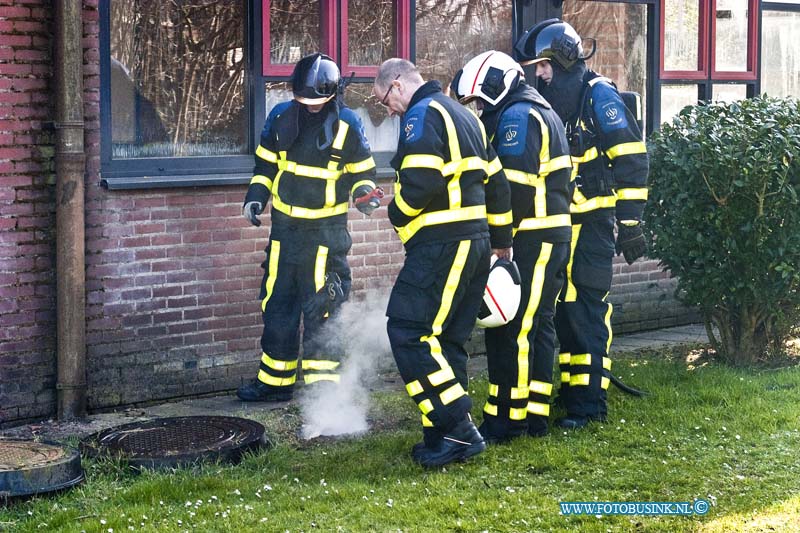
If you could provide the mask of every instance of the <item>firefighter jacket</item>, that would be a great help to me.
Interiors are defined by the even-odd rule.
[[[488,140],[482,123],[472,112],[443,94],[438,81],[429,81],[420,87],[413,96],[403,117],[397,152],[391,163],[397,173],[394,197],[388,208],[388,215],[406,249],[420,242],[462,240],[489,234],[492,248],[509,248],[512,242],[509,186],[498,157]]]
[[[579,101],[580,110],[578,118],[567,123],[567,133],[572,155],[574,185],[571,212],[575,223],[616,207],[616,217],[618,221],[640,220],[647,195],[646,187],[649,165],[646,147],[634,115],[624,104],[622,98],[611,81],[590,70],[584,75],[584,89],[586,96]]]
[[[271,223],[271,237],[280,240],[290,235],[295,236],[300,232],[315,232],[323,236],[321,240],[325,245],[325,233],[338,234],[346,230],[349,197],[363,184],[374,188],[375,164],[359,118],[353,111],[347,108],[338,109],[336,101],[329,103],[320,113],[312,114],[294,100],[276,105],[268,115],[255,156],[255,169],[244,202],[258,201],[265,206],[268,199],[272,196]],[[326,123],[333,126],[328,136],[333,138],[325,142]]]
[[[481,117],[489,130],[492,143],[502,163],[505,175],[510,183],[514,233],[521,231],[532,231],[542,242],[569,242],[571,238],[570,197],[570,180],[572,166],[562,121],[548,103],[535,89],[523,82],[502,101],[496,120],[485,112]]]

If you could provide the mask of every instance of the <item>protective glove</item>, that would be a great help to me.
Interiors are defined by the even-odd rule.
[[[261,225],[261,221],[258,219],[257,215],[261,214],[263,210],[263,206],[261,202],[257,201],[250,201],[245,204],[243,210],[243,215],[252,225],[257,227]]]
[[[344,294],[340,278],[338,274],[334,272],[327,272],[325,280],[325,284],[303,305],[304,320],[320,320],[335,310],[344,300]]]
[[[627,222],[618,222],[618,233],[615,247],[617,255],[623,254],[626,261],[629,265],[633,264],[636,260],[644,255],[647,251],[647,245],[642,230],[641,225],[639,221]]]
[[[374,210],[380,207],[380,199],[384,197],[384,192],[382,188],[378,187],[367,192],[365,192],[354,198],[355,207],[361,212],[368,216],[370,216]],[[365,188],[367,186],[361,186]],[[361,191],[356,191],[357,193]]]

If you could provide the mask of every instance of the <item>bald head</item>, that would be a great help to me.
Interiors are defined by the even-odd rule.
[[[390,58],[380,65],[373,87],[373,95],[381,104],[385,106],[390,116],[404,114],[414,94],[425,82],[414,64],[407,60],[399,58]]]
[[[424,81],[415,65],[406,59],[398,58],[391,58],[382,63],[375,80],[375,84],[381,87],[388,87],[393,80],[401,78],[407,83],[415,83],[418,85],[423,85]]]

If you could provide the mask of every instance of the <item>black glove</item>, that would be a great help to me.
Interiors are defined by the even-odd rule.
[[[615,246],[617,255],[623,254],[626,261],[629,265],[633,264],[637,259],[645,255],[647,248],[646,242],[639,222],[630,225],[620,222],[618,225],[618,233]]]
[[[368,216],[370,216],[374,210],[380,207],[380,200],[384,195],[384,191],[379,187],[372,189],[371,187],[363,185],[364,186],[359,187],[354,196],[354,204],[357,209]]]
[[[320,320],[324,318],[326,314],[332,313],[338,306],[342,304],[345,298],[342,286],[341,279],[337,273],[333,272],[327,272],[325,280],[325,284],[303,305],[304,320]]]
[[[257,201],[250,201],[245,204],[243,210],[243,215],[252,225],[257,227],[261,225],[261,221],[257,217],[263,210],[263,206],[261,202]]]

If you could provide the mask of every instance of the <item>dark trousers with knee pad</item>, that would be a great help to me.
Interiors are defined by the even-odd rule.
[[[350,270],[346,257],[350,244],[350,237],[345,232],[342,238],[344,245],[330,247],[316,243],[311,239],[271,240],[266,250],[265,273],[262,281],[260,297],[264,328],[261,339],[262,355],[259,368],[258,379],[272,389],[281,390],[290,389],[296,383],[300,343],[300,330],[301,316],[303,321],[303,353],[302,368],[305,382],[328,381],[339,382],[338,368],[342,353],[341,345],[335,336],[328,335],[323,329],[327,321],[334,317],[330,313],[318,316],[310,316],[304,312],[312,298],[323,287],[327,272],[336,272],[341,280],[345,300],[348,296],[351,284]]]
[[[519,232],[514,239],[514,259],[519,269],[522,280],[522,292],[520,306],[513,320],[504,326],[485,330],[490,387],[487,401],[484,407],[484,426],[487,433],[501,438],[520,435],[529,430],[535,433],[546,430],[552,390],[555,343],[554,314],[557,297],[563,284],[564,269],[568,259],[570,246],[568,242],[558,243],[541,242],[532,232]]]
[[[446,432],[466,417],[471,408],[471,400],[467,393],[468,388],[467,365],[468,355],[464,346],[474,327],[488,277],[490,250],[488,237],[451,242],[431,242],[418,244],[407,251],[406,259],[393,288],[387,309],[387,330],[395,360],[408,392],[421,411],[423,428]]]
[[[566,283],[559,297],[556,313],[555,324],[560,346],[559,361],[561,386],[559,395],[569,415],[604,419],[607,413],[607,389],[609,385],[611,363],[609,352],[612,336],[611,322],[612,306],[606,299],[611,286],[613,254],[614,256],[613,209],[594,214],[590,219],[573,224],[572,255],[566,270]]]

